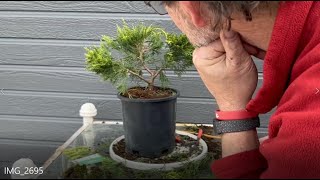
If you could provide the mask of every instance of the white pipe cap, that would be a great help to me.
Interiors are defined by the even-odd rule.
[[[97,115],[97,110],[95,106],[93,105],[95,104],[90,103],[86,103],[82,105],[80,111],[80,116],[85,117],[93,117]]]
[[[30,167],[36,168],[36,166],[32,160],[28,158],[22,158],[14,162],[13,166],[12,164],[12,169],[13,169],[17,170],[15,171],[11,174],[11,179],[29,179],[33,178],[36,174],[32,174],[31,172],[32,168]],[[26,174],[24,174],[25,171],[29,170],[31,171]]]

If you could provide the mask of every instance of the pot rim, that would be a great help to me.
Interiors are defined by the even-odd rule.
[[[156,102],[169,101],[174,99],[178,99],[177,98],[180,94],[180,93],[177,89],[169,88],[167,88],[174,91],[175,93],[174,95],[167,97],[161,98],[145,99],[131,99],[127,97],[122,96],[119,91],[119,93],[117,93],[117,97],[122,101],[135,102]]]

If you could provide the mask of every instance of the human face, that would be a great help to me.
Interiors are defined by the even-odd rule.
[[[195,21],[191,19],[195,17],[190,16],[190,13],[186,13],[187,9],[179,6],[181,2],[178,1],[165,7],[168,13],[172,20],[181,31],[187,36],[189,40],[193,45],[198,47],[205,46],[219,38],[219,33],[214,31],[210,24],[211,23],[208,23],[204,25],[199,25],[202,27],[196,26],[197,22],[193,22]],[[207,12],[203,12],[201,13],[205,13]],[[206,16],[209,17],[211,16]],[[206,20],[208,19],[203,19]]]
[[[173,1],[169,3],[151,3],[153,9],[157,9],[157,11],[164,9],[166,15],[168,13],[171,18],[176,25],[188,38],[190,42],[194,45],[199,47],[208,45],[210,43],[218,39],[219,39],[220,29],[214,29],[212,24],[215,24],[215,14],[208,8],[207,4],[199,1]],[[239,33],[243,42],[247,44],[247,46],[251,46],[257,50],[254,51],[267,51],[273,28],[274,22],[278,7],[275,6],[271,11],[259,11],[259,13],[255,13],[252,21],[247,21],[243,18],[242,14],[236,13],[231,15],[230,19],[232,19],[231,25],[231,29]],[[150,6],[150,4],[146,4]]]
[[[168,13],[174,22],[181,31],[186,34],[189,40],[193,45],[200,46],[205,46],[219,38],[220,31],[221,29],[214,29],[212,24],[215,24],[215,15],[212,10],[208,8],[207,4],[202,2],[196,1],[176,1],[176,2],[166,7]],[[230,16],[231,22],[231,29],[235,31],[240,35],[241,39],[246,46],[244,47],[251,47],[248,49],[254,49],[254,55],[259,58],[263,59],[269,45],[277,11],[277,5],[276,3],[273,9],[256,12],[251,16],[255,16],[252,21],[246,21],[243,17],[242,13],[236,12]]]

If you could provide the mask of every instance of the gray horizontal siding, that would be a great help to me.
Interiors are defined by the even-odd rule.
[[[8,162],[17,157],[14,156],[16,155],[9,153],[15,151],[20,153],[17,154],[19,154],[18,158],[23,158],[28,157],[34,159],[34,160],[39,166],[39,162],[43,161],[47,159],[55,149],[57,146],[62,145],[61,143],[57,143],[53,142],[49,143],[44,141],[29,141],[23,140],[25,141],[15,140],[6,140],[0,139],[1,152],[0,157],[2,161],[6,161]],[[18,146],[20,148],[17,148],[17,144]]]
[[[85,70],[84,46],[98,45],[102,35],[114,36],[116,31],[116,24],[121,24],[123,18],[130,24],[135,24],[139,22],[161,26],[170,32],[181,33],[168,16],[159,16],[150,8],[144,5],[143,1],[138,2],[124,1],[0,1],[0,120],[0,167],[7,165],[12,165],[13,161],[23,157],[30,157],[40,166],[56,149],[60,145],[70,137],[82,124],[82,120],[79,116],[79,110],[82,104],[88,102],[94,103],[98,110],[97,120],[121,120],[121,103],[116,96],[117,92],[113,86],[107,82],[102,82],[100,78],[94,74]],[[178,98],[177,111],[177,122],[211,123],[217,104],[202,82],[195,68],[191,68],[179,79],[172,72],[168,72],[172,87],[178,89],[182,95]],[[263,61],[254,59],[259,72],[259,88],[262,83]],[[270,113],[261,116],[262,129],[265,133]]]
[[[48,117],[34,116],[4,115],[0,115],[0,139],[20,140],[39,141],[47,141],[49,146],[51,142],[61,142],[61,140],[67,139],[78,129],[82,126],[82,120],[78,118],[66,118]]]
[[[1,48],[0,57],[0,64],[5,65],[18,65],[39,66],[72,67],[84,67],[85,63],[85,59],[84,56],[85,52],[84,47],[86,46],[99,44],[99,42],[73,41],[47,40],[37,40],[29,39],[25,40],[7,39],[2,39],[0,42],[0,50]]]
[[[130,15],[130,14],[125,15],[121,14],[102,14],[80,13],[48,13],[40,12],[36,13],[32,12],[0,12],[0,37],[13,38],[61,39],[78,40],[99,40],[103,34],[107,34],[113,37],[116,33],[116,26],[117,24],[121,25],[123,17],[129,24],[136,24],[139,22],[143,22],[147,25],[151,24],[165,28],[168,32],[179,32],[179,31],[169,17],[164,17],[157,15],[148,15],[147,20],[145,15],[134,14]]]
[[[87,102],[94,103],[98,109],[98,113],[97,118],[104,119],[115,119],[119,120],[122,119],[121,112],[121,105],[119,99],[114,95],[101,95],[79,94],[53,93],[33,92],[28,93],[24,92],[6,92],[5,95],[1,95],[0,114],[13,114],[17,115],[38,116],[61,117],[69,117],[74,118],[79,117],[79,109],[81,105]],[[189,122],[194,121],[201,122],[209,122],[212,118],[214,106],[215,105],[214,100],[209,99],[189,98],[179,98],[178,103],[177,121],[184,121]],[[195,118],[195,113],[197,114],[197,118]]]
[[[32,67],[32,68],[25,66],[0,66],[0,76],[3,83],[0,87],[4,93],[8,90],[42,91],[49,92],[60,92],[63,88],[63,92],[77,92],[95,94],[116,94],[117,92],[115,88],[108,82],[103,82],[101,78],[95,74],[90,72],[86,72],[83,68],[62,68],[58,70],[56,68],[48,67]],[[180,97],[188,97],[211,98],[212,96],[206,88],[197,72],[194,71],[190,71],[181,76],[181,78],[177,77],[173,72],[168,71],[167,74],[172,87],[180,91]],[[262,77],[260,73],[258,84],[260,88],[262,82]]]
[[[79,67],[83,68],[85,65],[85,60],[84,56],[85,52],[84,47],[88,47],[94,45],[99,45],[99,41],[88,41],[80,40],[82,41],[70,40],[62,40],[34,39],[18,39],[2,38],[0,42],[0,58],[0,65],[17,65],[40,66],[69,67]],[[263,71],[262,65],[263,61],[257,58],[253,58],[259,72]],[[196,70],[193,67],[189,70]]]
[[[32,11],[67,12],[89,12],[98,13],[96,12],[104,13],[108,13],[112,12],[117,13],[144,13],[142,14],[150,13],[154,14],[155,12],[150,8],[145,5],[143,1],[135,1],[137,2],[129,1],[114,1],[110,2],[102,1],[32,1],[34,2],[26,1],[1,1],[0,11]]]
[[[3,95],[1,95],[0,114],[10,115],[11,114],[19,115],[36,116],[63,117],[69,117],[74,118],[79,117],[79,108],[83,103],[90,102],[96,105],[98,112],[97,118],[102,119],[122,120],[121,109],[121,104],[116,95],[101,95],[79,94],[53,93],[28,92],[16,92],[8,91]],[[179,98],[177,102],[177,122],[184,122],[211,123],[214,114],[214,110],[218,107],[213,99],[187,98]]]

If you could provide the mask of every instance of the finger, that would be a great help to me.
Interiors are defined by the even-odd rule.
[[[243,41],[243,46],[246,51],[251,55],[256,55],[258,53],[258,49],[255,47],[248,44],[244,42]]]
[[[214,41],[209,44],[205,46],[200,47],[195,49],[193,53],[193,58],[197,59],[208,60],[213,59],[219,57],[223,54],[225,53],[225,51],[220,39]]]
[[[249,59],[249,55],[244,48],[240,39],[239,34],[232,30],[229,31],[222,31],[220,34],[220,38],[226,52],[226,63],[230,65],[237,65],[242,63],[242,61]]]
[[[243,43],[243,46],[246,51],[251,55],[258,58],[258,59],[263,60],[266,54],[266,52],[258,48],[246,43]]]
[[[266,55],[266,52],[261,50],[261,52],[260,50],[257,54],[253,55],[255,57],[261,60],[265,60],[264,59]]]

